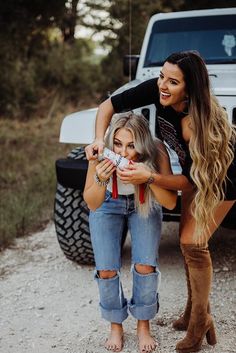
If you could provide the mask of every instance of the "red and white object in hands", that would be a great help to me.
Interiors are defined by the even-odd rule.
[[[98,157],[99,160],[108,159],[113,162],[113,163],[117,168],[122,169],[128,165],[133,163],[133,162],[109,149],[105,147],[103,151],[103,154]],[[117,177],[116,172],[113,173],[112,193],[112,198],[116,199],[118,198],[118,194]],[[145,202],[144,195],[145,188],[144,184],[140,184],[139,187],[139,201],[141,204]]]
[[[119,154],[116,153],[105,147],[103,151],[103,154],[98,157],[98,158],[100,161],[104,159],[108,159],[113,162],[114,165],[120,169],[122,169],[129,164],[130,160],[126,159],[128,158],[123,157]]]

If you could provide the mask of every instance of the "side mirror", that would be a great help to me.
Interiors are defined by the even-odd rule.
[[[135,78],[140,55],[125,55],[123,59],[123,74],[126,76],[130,76],[132,80]]]

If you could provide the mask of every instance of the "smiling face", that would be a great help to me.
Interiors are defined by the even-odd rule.
[[[120,154],[121,156],[126,158],[130,160],[136,160],[138,155],[134,145],[134,139],[133,135],[130,130],[129,130],[125,128],[121,128],[115,133],[114,138],[114,144],[113,142],[114,147],[113,148],[114,152]]]
[[[183,74],[181,70],[177,65],[169,63],[170,62],[165,62],[159,76],[158,82],[158,86],[160,94],[160,103],[164,106],[171,106],[177,111],[183,111],[186,106],[186,86]]]

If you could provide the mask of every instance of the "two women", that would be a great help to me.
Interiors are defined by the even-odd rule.
[[[157,109],[156,124],[156,135],[170,146],[177,153],[182,169],[182,175],[164,175],[159,172],[153,173],[154,184],[167,190],[182,190],[182,204],[180,228],[180,244],[185,263],[188,297],[185,313],[178,321],[173,324],[174,328],[188,330],[185,338],[177,343],[176,349],[180,352],[194,352],[200,349],[205,335],[209,344],[214,345],[216,341],[213,319],[210,314],[209,305],[209,299],[212,277],[212,266],[210,254],[208,248],[208,241],[236,201],[236,170],[235,131],[227,119],[227,114],[210,92],[210,85],[207,69],[203,60],[198,53],[190,51],[171,54],[166,60],[163,66],[159,77],[146,81],[135,87],[113,96],[99,106],[96,123],[96,138],[93,144],[87,146],[87,159],[93,158],[94,151],[101,152],[104,145],[104,135],[112,116],[116,112],[133,109],[155,103]],[[123,183],[139,184],[145,181],[141,171],[139,165],[130,165],[128,169],[120,173],[120,178]]]
[[[149,130],[148,123],[144,117],[130,113],[114,115],[105,143],[106,147],[118,154],[120,160],[122,156],[131,165],[139,168],[139,172],[143,179],[143,184],[135,186],[134,184],[120,182],[121,171],[114,160],[105,159],[100,162],[96,160],[90,161],[87,176],[84,194],[84,198],[90,209],[89,221],[91,238],[95,257],[96,269],[95,277],[97,281],[100,295],[100,306],[102,317],[110,322],[111,332],[105,346],[109,350],[116,352],[121,350],[123,345],[123,322],[127,317],[129,311],[137,321],[137,331],[140,352],[148,353],[154,350],[156,346],[155,340],[151,337],[149,327],[149,320],[155,317],[159,307],[158,294],[158,284],[160,280],[160,273],[158,267],[158,251],[161,233],[162,213],[161,204],[170,209],[175,207],[177,195],[175,191],[168,191],[154,184],[152,174],[157,172],[166,175],[171,174],[169,158],[164,146],[161,142],[154,141]],[[123,235],[127,225],[131,235],[132,253],[132,266],[133,284],[132,297],[128,302],[125,296],[120,279],[121,259],[121,247]]]

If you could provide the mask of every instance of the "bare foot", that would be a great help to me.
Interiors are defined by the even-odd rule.
[[[157,345],[157,344],[153,338],[150,334],[149,321],[147,320],[138,320],[137,328],[137,332],[139,343],[139,347],[140,353],[150,353],[154,351],[156,349]]]
[[[123,346],[123,329],[122,324],[111,323],[111,331],[109,336],[107,340],[106,339],[105,348],[108,350],[115,352],[119,352],[122,350]]]

